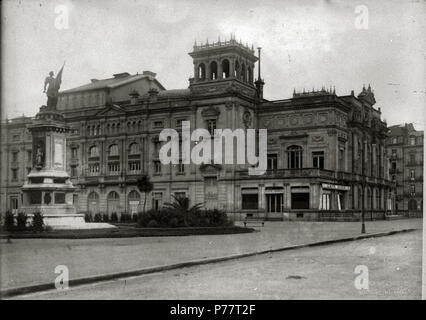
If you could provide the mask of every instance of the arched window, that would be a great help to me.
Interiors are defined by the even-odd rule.
[[[230,76],[230,68],[229,61],[228,59],[224,59],[222,62],[222,78],[229,78]]]
[[[87,211],[93,214],[95,214],[99,212],[99,197],[97,193],[96,192],[92,192],[88,195],[87,206]]]
[[[118,156],[119,154],[119,152],[118,145],[114,144],[112,145],[110,145],[108,149],[108,155],[111,156]]]
[[[218,76],[218,66],[216,62],[217,61],[214,61],[210,63],[210,80],[216,80]]]
[[[249,83],[253,83],[253,72],[251,67],[249,66],[247,69],[247,78]]]
[[[117,213],[119,212],[119,195],[116,191],[112,191],[108,194],[107,199],[107,210],[108,214]]]
[[[288,158],[288,168],[293,169],[298,168],[302,168],[302,154],[303,150],[302,147],[295,145],[293,145],[287,148]]]
[[[114,135],[115,131],[115,124],[114,122],[111,126],[111,133],[113,133]]]
[[[204,63],[200,63],[198,67],[198,76],[199,80],[205,80],[206,78],[206,68]]]
[[[130,192],[128,196],[128,210],[131,215],[137,214],[139,210],[140,202],[140,193],[135,190],[134,190]]]
[[[235,78],[239,78],[240,70],[240,65],[238,61],[235,61],[234,76]]]
[[[132,155],[139,154],[140,152],[139,148],[139,144],[137,143],[131,143],[129,147],[129,154]]]
[[[91,146],[89,149],[89,157],[95,157],[99,156],[99,150],[97,146]]]
[[[246,68],[244,62],[241,67],[241,80],[245,82],[246,82]]]

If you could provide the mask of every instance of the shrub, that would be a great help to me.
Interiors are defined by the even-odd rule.
[[[132,214],[131,218],[132,222],[137,223],[138,221],[138,214],[134,214],[136,213]]]
[[[86,212],[84,218],[86,223],[94,222],[93,221],[93,217],[91,212]]]
[[[156,220],[156,219],[159,214],[156,210],[151,209],[144,213],[142,211],[138,213],[138,225],[141,227],[146,227],[151,220]]]
[[[96,213],[94,216],[94,222],[102,222],[102,215],[100,213]]]
[[[25,230],[27,227],[27,223],[28,217],[25,212],[18,212],[17,219],[17,229],[20,230]]]
[[[4,223],[5,229],[8,231],[13,231],[15,227],[15,218],[12,212],[11,211],[7,211],[5,214],[5,218]]]
[[[105,222],[109,222],[109,215],[107,213],[103,213],[105,214],[102,214],[102,221]]]
[[[113,212],[111,215],[110,221],[113,222],[118,222],[118,217],[116,212]]]
[[[227,216],[225,212],[217,209],[212,209],[214,210],[205,210],[205,216],[209,221],[209,225],[212,226],[226,226],[230,224],[230,223]]]
[[[159,226],[157,221],[153,219],[151,220],[150,220],[147,226],[150,228],[155,228]]]
[[[179,220],[175,217],[174,217],[170,219],[168,225],[173,228],[173,227],[177,227],[179,224]]]
[[[121,213],[120,218],[120,222],[124,223],[130,221],[130,215],[126,213],[122,212],[124,213]]]
[[[32,229],[35,231],[39,232],[44,230],[44,223],[43,216],[40,212],[36,212],[33,214],[32,225]]]

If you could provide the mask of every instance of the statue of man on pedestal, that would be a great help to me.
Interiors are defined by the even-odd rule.
[[[56,78],[54,78],[54,72],[52,71],[49,72],[49,76],[45,78],[44,87],[44,91],[42,92],[46,93],[48,99],[47,100],[47,108],[51,110],[56,110],[56,107],[58,99],[58,94],[62,79],[62,73],[64,64],[58,73],[58,74]],[[46,92],[46,89],[47,85],[48,87]]]

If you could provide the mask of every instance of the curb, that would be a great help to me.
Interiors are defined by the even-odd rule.
[[[128,271],[109,274],[104,274],[96,276],[91,276],[69,280],[69,286],[77,286],[87,284],[137,276],[193,266],[222,262],[232,260],[258,255],[277,252],[299,249],[303,248],[320,246],[338,243],[386,236],[418,230],[414,228],[405,229],[354,236],[350,237],[297,245],[246,253],[198,260],[194,260],[168,265],[163,265]],[[36,285],[0,290],[0,298],[11,297],[31,293],[55,289],[55,285],[53,282]]]

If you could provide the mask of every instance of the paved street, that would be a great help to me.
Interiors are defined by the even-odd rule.
[[[71,288],[66,291],[53,291],[22,296],[17,298],[32,299],[421,299],[421,288],[422,230],[413,232],[330,245],[262,255],[226,262],[187,268],[143,276]],[[357,265],[364,265],[368,268],[369,278],[369,290],[357,290],[354,284],[356,275],[354,271]]]
[[[53,282],[57,275],[53,272],[57,265],[66,265],[69,269],[69,275],[71,279],[108,273],[113,273],[204,258],[210,258],[276,248],[325,240],[336,239],[360,234],[360,222],[267,222],[260,232],[246,234],[202,236],[168,237],[124,238],[114,239],[86,239],[82,240],[56,239],[13,239],[11,244],[6,243],[6,239],[1,240],[0,282],[3,289],[44,283]],[[407,228],[422,228],[422,219],[417,219],[403,220],[367,222],[367,233],[397,230]]]

